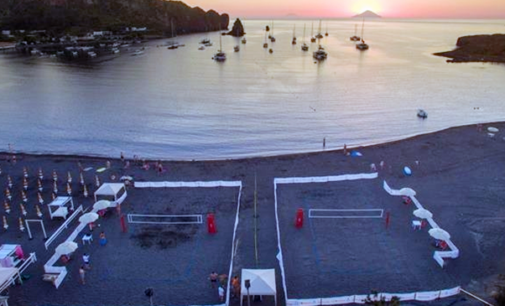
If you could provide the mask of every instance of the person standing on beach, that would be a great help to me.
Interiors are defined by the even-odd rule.
[[[91,268],[90,263],[90,256],[86,253],[84,253],[82,257],[83,259],[84,265],[82,266],[88,270],[92,269]]]
[[[107,244],[107,240],[104,232],[102,231],[99,236],[99,243],[101,246],[105,246]]]
[[[223,287],[221,286],[219,286],[218,289],[219,298],[222,303],[224,301],[225,291]]]
[[[217,280],[218,278],[218,274],[217,273],[213,271],[214,272],[210,272],[212,273],[210,274],[208,279],[210,280],[212,288],[215,288],[216,286]]]
[[[85,276],[86,272],[85,271],[84,266],[81,266],[79,270],[80,279],[82,284],[84,285],[85,283]]]
[[[232,278],[231,284],[233,289],[233,296],[239,298],[240,298],[240,292],[241,288],[240,281],[237,275]]]

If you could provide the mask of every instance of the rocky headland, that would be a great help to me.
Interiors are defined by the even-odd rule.
[[[451,59],[446,62],[460,63],[465,62],[482,62],[505,63],[505,34],[494,34],[492,35],[483,35],[465,36],[458,38],[456,46],[458,47],[451,51],[434,53],[434,55],[447,57]]]
[[[241,37],[245,35],[244,28],[239,18],[238,20],[238,17],[234,23],[232,30],[227,33],[227,35],[230,35],[236,37]]]

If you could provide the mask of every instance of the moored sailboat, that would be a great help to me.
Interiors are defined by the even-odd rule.
[[[369,49],[369,45],[365,43],[364,39],[364,19],[363,17],[362,29],[361,38],[361,42],[357,44],[356,43],[356,48],[361,51],[367,50]]]
[[[301,50],[304,51],[308,51],[309,47],[308,46],[305,42],[305,36],[306,38],[305,33],[306,27],[304,23],[304,30],[303,39],[303,43],[301,47]]]

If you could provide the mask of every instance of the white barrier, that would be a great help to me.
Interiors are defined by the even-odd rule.
[[[44,244],[46,249],[47,250],[49,246],[59,235],[63,230],[67,228],[70,222],[77,216],[79,212],[83,212],[83,210],[82,206],[83,205],[79,206],[69,218],[58,228]]]
[[[459,257],[459,250],[453,242],[449,238],[446,242],[450,251],[435,251],[433,254],[433,259],[443,268],[445,263],[443,258],[450,258],[454,259]],[[383,182],[383,187],[390,195],[397,196],[408,196],[413,202],[417,209],[424,209],[424,208],[415,196],[416,192],[410,188],[403,188],[399,190],[394,190],[390,188],[386,181]],[[434,221],[433,217],[426,219],[429,224],[432,228],[439,228],[438,224]]]
[[[242,189],[242,181],[200,181],[190,182],[180,181],[176,182],[166,181],[161,182],[135,182],[134,185],[135,188],[204,188],[227,187],[238,187],[239,189],[237,201],[237,207],[233,233],[230,266],[228,275],[231,275],[228,279],[226,291],[226,300],[225,304],[213,305],[216,306],[228,306],[230,302],[230,298],[231,276],[233,272],[233,263],[235,252],[236,252],[235,247],[236,233],[239,221],[239,217],[240,205]]]
[[[199,215],[156,215],[134,214],[127,214],[127,219],[128,223],[137,224],[195,224],[203,224],[203,218],[201,214]],[[139,219],[146,218],[144,219],[155,218],[161,219],[165,218],[174,219],[183,218],[179,221],[149,221],[135,220],[135,218],[141,218]],[[188,220],[183,220],[188,218],[194,219],[190,221]]]
[[[336,176],[316,177],[302,177],[280,178],[274,178],[274,198],[276,226],[278,241],[278,251],[277,258],[280,266],[282,282],[286,304],[286,306],[307,306],[330,305],[339,305],[355,303],[356,304],[365,304],[365,301],[369,295],[354,295],[322,298],[302,299],[288,299],[287,288],[282,250],[280,242],[280,231],[278,211],[277,188],[278,184],[320,183],[344,181],[347,180],[374,179],[378,177],[378,173],[365,173],[363,174],[349,174]],[[430,301],[460,294],[461,289],[459,286],[454,288],[435,291],[404,293],[378,293],[377,298],[383,298],[387,301],[391,301],[392,297],[396,297],[403,301]],[[404,188],[400,190],[394,190],[389,187],[384,180],[383,188],[390,194],[397,196],[410,196],[418,208],[422,208],[422,206],[415,197],[416,192],[409,188]],[[434,256],[455,256],[459,255],[459,251],[451,241],[446,241],[453,251],[441,252],[435,252]],[[432,219],[430,225],[438,227]]]
[[[321,219],[330,218],[340,219],[347,218],[382,218],[384,213],[383,209],[309,209],[308,217],[311,218],[323,218]],[[361,212],[366,214],[358,215],[352,214],[352,212]],[[374,214],[367,214],[365,213],[376,213]]]

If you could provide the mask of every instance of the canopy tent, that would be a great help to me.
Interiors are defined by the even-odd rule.
[[[126,188],[125,190],[125,185],[122,183],[105,183],[94,193],[95,201],[96,203],[98,196],[112,197],[114,201],[111,201],[111,207],[115,207],[119,205],[123,202],[127,195]]]
[[[20,277],[18,268],[10,267],[8,268],[0,267],[0,294],[4,290],[11,284],[12,284],[14,280],[18,277]]]
[[[275,269],[242,269],[241,282],[241,306],[243,302],[243,297],[248,295],[273,295],[275,300],[275,305],[277,305],[277,299],[275,275]],[[250,287],[249,292],[245,286],[245,280],[250,280]]]

